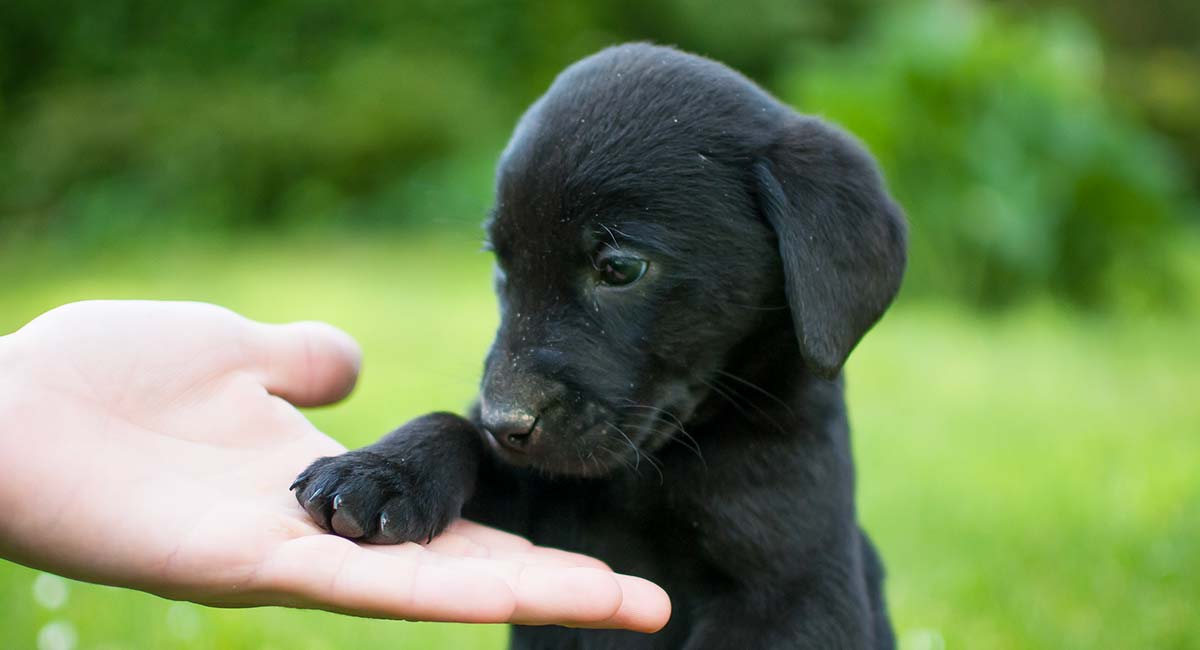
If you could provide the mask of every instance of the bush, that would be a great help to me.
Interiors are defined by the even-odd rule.
[[[911,221],[912,263],[907,285],[912,291],[950,295],[983,305],[1002,305],[1043,291],[1081,305],[1102,306],[1117,290],[1138,292],[1141,302],[1167,303],[1176,277],[1165,246],[1177,234],[1192,200],[1169,146],[1104,95],[1104,56],[1096,36],[1071,15],[1052,12],[1035,21],[1019,21],[991,5],[938,1],[902,5],[877,14],[861,36],[842,47],[803,52],[781,84],[784,96],[805,111],[825,114],[861,136],[879,158]]]

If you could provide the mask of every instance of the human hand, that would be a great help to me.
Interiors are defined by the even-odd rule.
[[[88,302],[57,308],[0,341],[0,513],[0,557],[82,580],[140,589],[166,597],[217,606],[286,605],[377,617],[424,620],[620,627],[653,632],[666,622],[671,607],[663,590],[645,580],[615,574],[593,558],[532,545],[520,537],[460,520],[428,545],[363,546],[317,529],[285,487],[315,458],[342,453],[344,448],[314,428],[293,405],[311,406],[336,402],[353,389],[361,352],[347,334],[323,324],[264,325],[206,303]]]

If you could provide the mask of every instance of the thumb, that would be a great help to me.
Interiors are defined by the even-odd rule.
[[[256,346],[257,369],[261,381],[268,391],[298,406],[318,406],[333,403],[347,396],[354,387],[361,367],[361,349],[355,340],[347,333],[329,324],[317,322],[299,322],[281,325],[254,323],[257,331]]]

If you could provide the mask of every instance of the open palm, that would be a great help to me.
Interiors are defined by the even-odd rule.
[[[140,589],[168,597],[221,606],[290,605],[379,617],[474,622],[549,623],[655,631],[666,622],[670,605],[662,590],[644,580],[615,574],[593,558],[535,546],[520,537],[461,520],[428,545],[368,546],[330,535],[313,525],[286,487],[316,457],[341,453],[345,449],[312,426],[295,407],[337,402],[352,389],[360,363],[357,345],[344,333],[323,324],[263,325],[206,303],[86,302],[55,309],[0,342],[0,509],[0,556],[75,578]]]

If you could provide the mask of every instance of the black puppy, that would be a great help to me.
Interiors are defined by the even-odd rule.
[[[610,48],[570,66],[522,118],[499,162],[496,204],[486,229],[496,257],[494,282],[503,318],[485,365],[480,398],[466,418],[438,413],[415,419],[370,447],[314,462],[296,481],[298,500],[320,525],[346,537],[384,543],[429,539],[460,514],[528,536],[535,542],[595,555],[622,572],[648,577],[673,596],[673,620],[657,635],[544,627],[515,627],[511,645],[520,648],[889,648],[894,642],[881,592],[881,562],[855,519],[854,478],[841,376],[843,361],[896,295],[905,264],[905,223],[868,154],[845,133],[817,119],[795,113],[739,74],[713,61],[663,47],[637,44]]]

